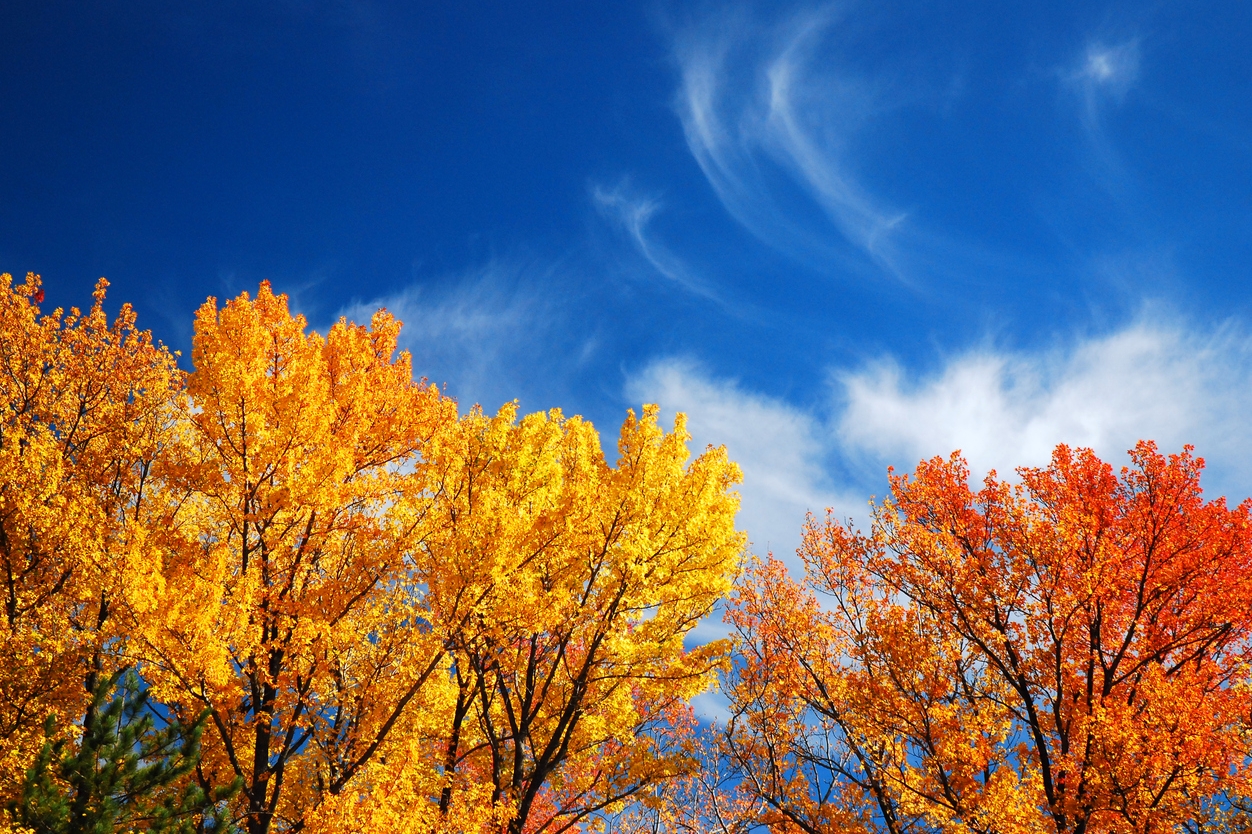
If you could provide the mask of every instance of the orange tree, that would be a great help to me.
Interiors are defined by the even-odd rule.
[[[1139,443],[1120,477],[1090,451],[1057,447],[1047,468],[1019,470],[1020,483],[1010,485],[991,474],[976,490],[960,457],[924,461],[912,476],[891,477],[892,497],[874,508],[872,530],[862,534],[831,518],[808,522],[801,551],[806,578],[798,585],[777,560],[756,563],[738,593],[730,616],[740,635],[738,667],[729,687],[733,713],[725,744],[747,792],[763,808],[758,819],[782,830],[916,832],[1149,832],[1205,824],[1211,800],[1238,780],[1248,749],[1245,728],[1250,708],[1246,656],[1252,620],[1252,548],[1248,502],[1231,510],[1223,500],[1205,502],[1199,484],[1202,462],[1186,451],[1165,458],[1151,443]]]
[[[152,469],[168,444],[173,421],[171,402],[182,381],[171,354],[136,327],[134,313],[126,304],[111,322],[103,310],[106,282],[99,280],[90,310],[40,312],[43,293],[37,275],[16,286],[8,274],[0,276],[0,709],[0,806],[17,798],[23,774],[44,742],[42,727],[50,715],[59,726],[92,727],[91,697],[99,674],[112,672],[134,623],[131,609],[146,610],[155,605],[162,561],[152,533],[163,507]]]
[[[399,323],[381,311],[368,328],[340,321],[325,338],[305,332],[305,320],[288,312],[286,299],[263,285],[254,300],[244,293],[220,309],[211,298],[196,315],[193,359],[177,447],[169,455],[164,474],[168,493],[164,604],[143,621],[145,673],[156,696],[187,720],[207,709],[211,721],[198,774],[207,784],[243,780],[236,817],[248,832],[301,828],[311,810],[349,785],[389,733],[403,728],[423,686],[437,687],[439,645],[414,613],[408,562],[386,515],[414,475],[419,453],[433,435],[455,422],[455,406],[433,388],[412,379],[409,356],[395,351]]]
[[[616,468],[606,462],[591,424],[553,412],[517,419],[514,405],[490,419],[476,409],[459,419],[453,402],[412,376],[410,357],[395,350],[399,323],[381,310],[367,328],[342,321],[321,338],[265,284],[254,299],[244,294],[220,308],[212,299],[196,315],[193,361],[173,437],[161,460],[161,603],[137,614],[133,642],[153,695],[187,723],[206,710],[210,721],[196,776],[206,788],[242,780],[233,815],[250,834],[271,831],[563,830],[684,768],[681,729],[686,698],[710,686],[728,648],[723,643],[686,651],[682,639],[731,586],[743,540],[734,528],[736,467],[716,448],[689,462],[681,420],[670,433],[658,428],[655,407],[625,422]]]

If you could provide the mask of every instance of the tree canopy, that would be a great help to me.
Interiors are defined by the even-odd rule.
[[[137,324],[129,306],[108,319],[103,279],[88,310],[43,311],[39,277],[0,278],[0,822],[9,831],[504,832],[963,834],[1129,834],[1248,831],[1252,710],[1252,500],[1232,507],[1201,492],[1202,459],[1140,441],[1119,473],[1090,450],[1057,446],[1048,465],[974,483],[959,452],[891,478],[865,529],[833,516],[809,517],[797,561],[802,577],[773,555],[745,558],[746,535],[735,528],[740,472],[721,447],[690,457],[684,416],[666,429],[654,404],[627,413],[610,461],[591,422],[560,412],[466,409],[413,373],[414,358],[399,348],[400,322],[381,309],[364,325],[342,320],[320,335],[267,285],[196,312],[190,370]],[[725,722],[697,721],[690,702],[719,685],[728,707]],[[691,631],[722,608],[734,636],[696,645]]]
[[[455,402],[413,375],[410,355],[396,348],[400,323],[382,310],[365,326],[341,320],[322,337],[265,284],[220,306],[212,298],[197,312],[190,374],[135,324],[129,307],[108,322],[102,281],[90,313],[40,312],[37,276],[15,285],[7,275],[0,286],[0,464],[0,540],[6,616],[0,684],[0,796],[8,806],[57,808],[60,775],[51,758],[129,761],[115,739],[138,746],[194,728],[195,742],[149,764],[163,791],[211,798],[200,824],[249,831],[566,830],[687,767],[688,759],[665,733],[687,720],[688,698],[712,686],[729,650],[724,642],[686,649],[683,639],[730,589],[745,542],[734,526],[738,470],[718,448],[690,460],[683,421],[664,431],[654,406],[626,417],[615,466],[606,460],[592,424],[554,412],[519,418],[512,403],[492,417],[475,408],[460,416]],[[138,690],[105,706],[100,687],[132,668]],[[153,828],[121,799],[108,825]],[[165,730],[133,722],[141,700]],[[110,727],[112,748],[91,734]]]
[[[725,745],[764,821],[804,831],[929,832],[1145,832],[1216,826],[1233,806],[1224,792],[1241,790],[1248,752],[1247,642],[1252,631],[1252,502],[1229,509],[1223,500],[1205,502],[1198,483],[1202,464],[1187,451],[1167,457],[1142,441],[1119,476],[1090,451],[1058,446],[1048,467],[1020,469],[1017,484],[992,475],[976,490],[960,457],[924,461],[911,476],[893,476],[891,498],[874,507],[872,530],[863,534],[831,517],[807,523],[802,550],[804,581],[795,583],[778,560],[757,561],[739,588],[730,618],[741,636]]]

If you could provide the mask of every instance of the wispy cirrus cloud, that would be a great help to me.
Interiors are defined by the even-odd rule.
[[[1139,43],[1138,38],[1110,46],[1102,43],[1093,43],[1088,45],[1082,67],[1076,76],[1083,81],[1114,93],[1123,93],[1137,78],[1139,66]]]
[[[664,206],[658,197],[637,193],[627,181],[623,180],[611,188],[598,184],[591,186],[591,197],[598,211],[624,232],[636,250],[657,273],[693,295],[716,301],[720,300],[716,292],[667,247],[655,239],[649,227],[653,218]]]
[[[425,282],[416,282],[391,295],[354,303],[339,313],[354,321],[367,321],[378,307],[385,307],[403,322],[399,344],[413,354],[415,372],[442,386],[464,406],[479,403],[490,410],[507,401],[552,393],[534,387],[585,360],[596,347],[590,336],[568,326],[569,310],[558,303],[563,298],[561,265],[518,259],[497,258],[464,273]]]
[[[891,273],[900,274],[899,234],[909,215],[875,197],[857,178],[847,158],[850,138],[880,110],[889,105],[875,81],[833,69],[825,38],[840,21],[836,7],[801,10],[780,23],[757,22],[741,9],[706,17],[676,32],[673,52],[680,79],[676,107],[689,149],[728,212],[759,239],[791,253],[830,259],[838,250],[830,241],[832,231]],[[787,192],[798,188],[824,213],[827,225],[816,224],[796,207]]]
[[[1063,73],[1063,78],[1079,92],[1083,102],[1086,117],[1093,125],[1098,118],[1101,105],[1107,101],[1121,101],[1138,79],[1140,70],[1140,38],[1132,38],[1119,43],[1111,44],[1100,42],[1090,42],[1075,66]]]
[[[1077,59],[1058,71],[1061,82],[1075,97],[1082,126],[1090,145],[1092,172],[1109,192],[1131,199],[1125,192],[1128,172],[1116,147],[1110,139],[1106,126],[1108,108],[1122,105],[1129,92],[1138,82],[1141,69],[1140,38],[1133,37],[1114,43],[1097,40],[1089,41]]]

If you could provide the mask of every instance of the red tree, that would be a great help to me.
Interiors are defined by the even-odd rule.
[[[892,498],[875,507],[871,532],[863,535],[831,518],[808,524],[802,549],[807,574],[801,587],[773,560],[756,566],[742,586],[731,615],[741,635],[742,662],[731,689],[734,713],[727,744],[748,788],[769,810],[765,819],[802,830],[1033,832],[1166,831],[1211,819],[1212,797],[1232,787],[1247,755],[1247,648],[1252,626],[1252,552],[1248,502],[1230,510],[1222,499],[1205,503],[1199,481],[1203,463],[1188,450],[1167,458],[1143,441],[1119,476],[1090,451],[1058,446],[1048,468],[1021,469],[1017,486],[988,475],[981,489],[970,488],[968,467],[958,456],[923,462],[912,476],[891,477]]]

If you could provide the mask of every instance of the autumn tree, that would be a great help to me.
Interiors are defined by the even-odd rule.
[[[327,798],[347,789],[390,731],[403,728],[423,686],[437,683],[441,643],[414,611],[417,590],[403,546],[386,511],[399,500],[429,439],[455,420],[455,405],[433,388],[413,379],[408,353],[395,353],[399,323],[381,311],[367,328],[341,321],[324,337],[306,331],[305,320],[289,312],[286,299],[263,284],[254,300],[245,293],[219,309],[212,298],[196,314],[193,356],[179,446],[166,474],[171,489],[165,605],[144,623],[146,673],[157,696],[186,721],[207,709],[210,718],[200,776],[209,781],[243,780],[237,816],[249,834],[303,828],[307,817]]]
[[[397,515],[406,518],[432,629],[446,640],[451,701],[441,723],[430,726],[436,771],[397,750],[376,768],[377,800],[368,807],[349,804],[357,828],[460,831],[491,827],[517,832],[576,830],[596,814],[690,768],[686,700],[710,686],[726,655],[723,642],[686,650],[683,638],[730,588],[744,540],[734,529],[738,469],[716,448],[689,462],[682,417],[668,433],[658,426],[655,406],[629,417],[621,430],[616,467],[606,463],[592,424],[551,411],[516,419],[516,406],[508,405],[492,418],[474,409],[450,432],[437,437],[423,450],[427,493],[408,495]]]
[[[688,465],[687,437],[681,416],[671,433],[660,430],[656,407],[648,407],[640,420],[631,413],[621,431],[616,468],[606,465],[593,428],[577,418],[536,414],[514,425],[511,407],[490,421],[476,413],[464,422],[466,459],[453,458],[444,492],[451,498],[425,544],[432,559],[457,565],[455,586],[432,589],[435,614],[468,590],[477,606],[453,642],[460,701],[471,704],[468,716],[477,726],[464,752],[489,779],[492,803],[507,802],[511,811],[509,831],[560,831],[674,773],[676,762],[661,741],[677,728],[688,699],[709,687],[726,648],[717,642],[686,651],[682,639],[730,588],[743,542],[733,523],[738,501],[728,490],[739,478],[723,449],[712,449]],[[463,753],[449,738],[446,774],[455,770]]]
[[[732,585],[744,539],[734,528],[738,469],[716,448],[690,461],[682,418],[665,432],[653,406],[627,419],[611,466],[590,423],[553,412],[518,418],[515,404],[488,418],[477,407],[459,418],[455,403],[412,375],[411,358],[396,347],[400,323],[381,310],[367,327],[341,321],[320,337],[266,285],[220,306],[211,298],[196,315],[191,374],[178,372],[172,356],[137,328],[127,306],[111,324],[103,313],[103,281],[89,313],[40,315],[38,278],[16,287],[5,276],[0,301],[0,572],[6,628],[0,648],[0,798],[15,822],[45,827],[240,827],[247,831],[568,831],[693,768],[688,698],[710,686],[727,655],[724,642],[688,649],[683,640]],[[110,701],[104,694],[125,667],[128,692]],[[147,723],[153,716],[191,733],[164,734]],[[174,751],[172,738],[196,739]]]
[[[44,743],[43,727],[50,715],[60,728],[78,725],[89,731],[93,721],[92,695],[101,676],[113,672],[134,623],[133,611],[151,608],[162,562],[150,535],[162,505],[152,486],[153,466],[167,442],[172,425],[171,398],[182,382],[171,354],[135,326],[134,312],[125,304],[111,322],[103,310],[107,281],[98,282],[90,310],[40,312],[43,292],[37,275],[16,286],[8,274],[0,276],[0,610],[0,807],[17,799],[24,774]]]
[[[1250,707],[1246,655],[1252,619],[1251,506],[1204,500],[1200,488],[1201,463],[1189,450],[1165,458],[1151,443],[1139,443],[1119,477],[1090,451],[1058,446],[1048,467],[1019,469],[1020,483],[1008,483],[991,474],[976,490],[960,457],[924,461],[912,476],[891,477],[891,498],[874,507],[872,529],[864,534],[830,517],[808,523],[801,551],[806,577],[801,585],[773,558],[755,565],[738,591],[731,617],[742,639],[730,691],[734,716],[725,740],[745,789],[766,808],[759,820],[786,831],[1049,833],[1173,831],[1203,818],[1206,803],[1240,774],[1248,753],[1245,729]]]

